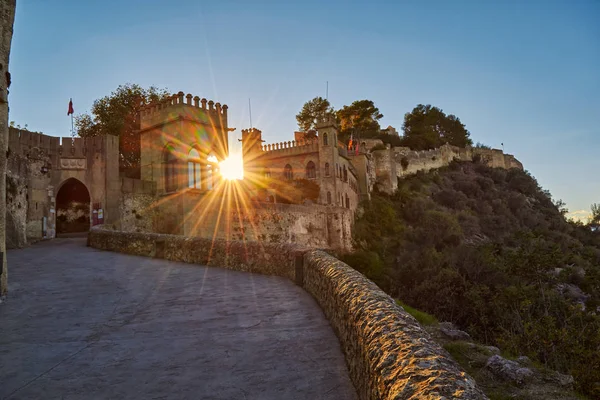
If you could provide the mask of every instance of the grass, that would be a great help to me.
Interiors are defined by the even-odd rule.
[[[396,299],[396,303],[400,306],[407,312],[415,318],[421,324],[427,326],[434,325],[438,324],[438,320],[432,315],[416,309],[407,305],[400,300]]]
[[[469,352],[472,350],[466,342],[460,341],[450,342],[443,345],[443,346],[451,355],[453,359],[457,361],[460,365],[464,367],[470,365],[468,363],[470,359],[468,356]]]

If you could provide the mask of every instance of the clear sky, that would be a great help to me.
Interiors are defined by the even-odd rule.
[[[252,124],[262,130],[267,143],[291,139],[296,126],[295,116],[305,101],[319,95],[323,97],[329,80],[329,99],[337,109],[358,99],[372,99],[384,115],[382,126],[401,128],[404,114],[419,103],[432,104],[458,116],[471,132],[472,139],[499,148],[504,142],[506,152],[514,154],[555,199],[564,199],[571,211],[588,210],[592,202],[600,202],[600,2],[596,0],[546,1],[359,1],[277,1],[55,0],[18,0],[11,57],[10,119],[33,130],[56,136],[70,136],[70,120],[66,115],[69,97],[73,98],[76,114],[89,110],[93,101],[127,82],[168,88],[172,92],[184,91],[229,105],[229,125],[239,130],[249,127],[248,98],[252,100]]]

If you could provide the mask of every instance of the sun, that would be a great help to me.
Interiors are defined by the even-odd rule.
[[[232,157],[230,156],[219,163],[220,173],[223,178],[229,180],[241,180],[244,178],[243,161],[241,157]]]

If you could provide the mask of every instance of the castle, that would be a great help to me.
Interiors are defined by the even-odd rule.
[[[368,200],[375,189],[390,193],[396,190],[398,179],[404,176],[448,165],[453,159],[472,160],[476,156],[492,167],[522,168],[521,162],[499,150],[461,148],[445,145],[437,149],[417,152],[406,148],[389,146],[376,139],[362,140],[350,149],[339,138],[338,126],[333,118],[319,120],[314,133],[295,132],[294,140],[264,145],[261,131],[255,128],[242,130],[242,150],[245,178],[241,181],[225,181],[220,171],[221,163],[229,154],[227,105],[179,92],[163,101],[146,107],[138,115],[141,149],[140,180],[119,176],[119,157],[118,138],[112,136],[89,138],[58,138],[12,128],[9,137],[7,184],[7,242],[10,247],[19,247],[30,241],[53,238],[58,234],[87,229],[95,224],[104,224],[126,231],[168,233],[188,236],[274,243],[297,243],[317,248],[352,249],[351,232],[355,212],[361,200]],[[315,189],[309,196],[306,192],[307,187]]]

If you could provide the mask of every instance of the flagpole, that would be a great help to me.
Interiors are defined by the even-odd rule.
[[[72,98],[70,98],[69,105],[68,113],[67,114],[71,116],[71,136],[73,139],[75,135],[74,130],[74,121],[73,116],[74,112],[73,109]]]

